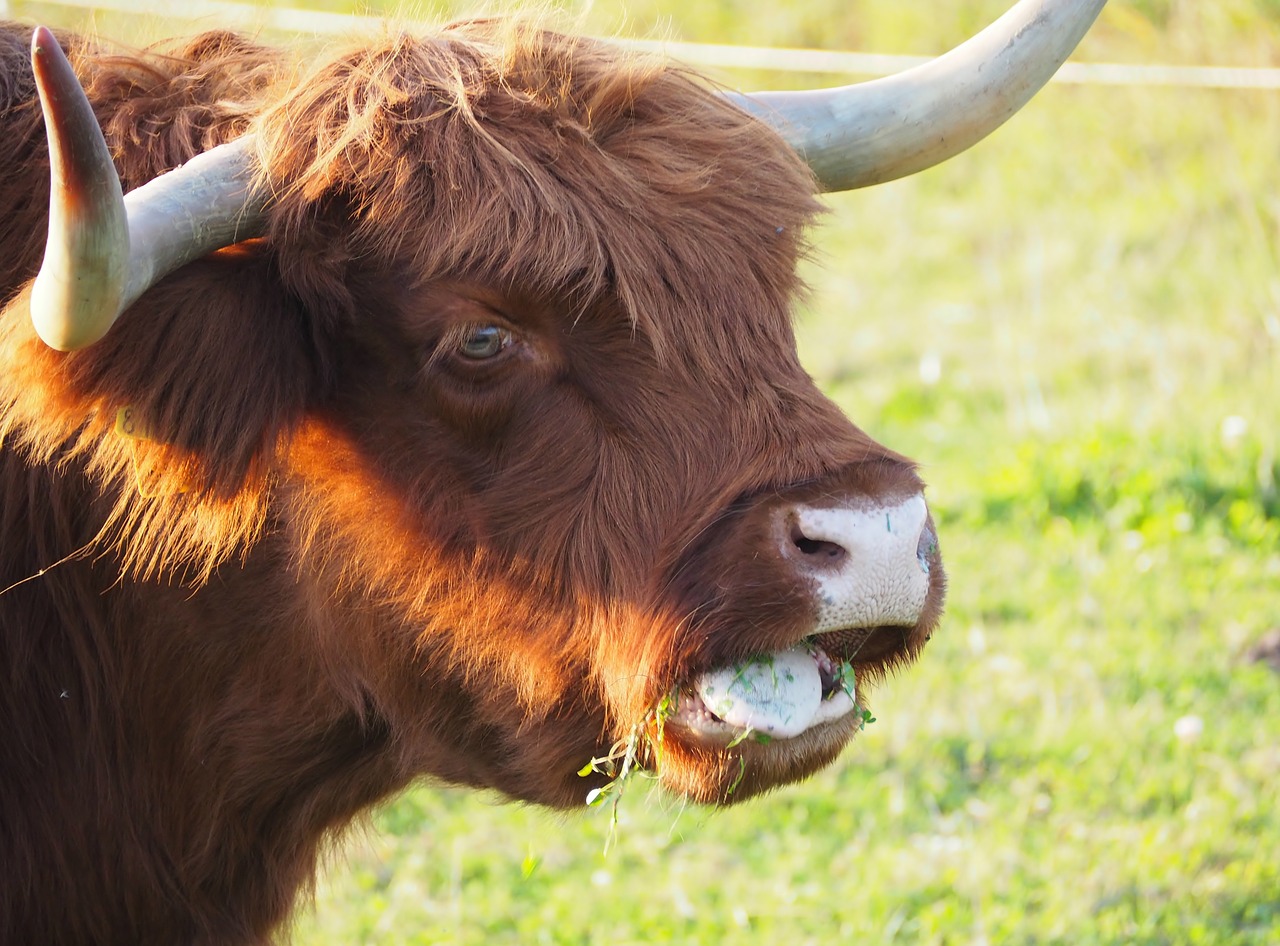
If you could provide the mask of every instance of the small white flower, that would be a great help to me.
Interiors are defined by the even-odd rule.
[[[1204,728],[1203,720],[1199,716],[1193,715],[1185,715],[1174,722],[1174,734],[1179,741],[1190,744],[1195,741],[1202,735]]]
[[[1221,420],[1220,433],[1223,444],[1228,447],[1232,447],[1238,444],[1248,432],[1249,424],[1246,418],[1238,415],[1230,415]]]

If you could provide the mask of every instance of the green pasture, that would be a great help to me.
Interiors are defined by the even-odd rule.
[[[993,138],[940,168],[875,189],[830,197],[806,274],[813,291],[798,318],[800,349],[820,384],[872,435],[923,462],[951,580],[946,619],[918,667],[883,686],[871,702],[878,718],[832,768],[806,783],[726,811],[688,808],[658,791],[628,788],[612,845],[607,811],[551,814],[429,784],[388,805],[342,843],[293,939],[298,944],[883,944],[1280,944],[1280,674],[1245,655],[1280,616],[1280,92],[1053,85]],[[1004,10],[1006,0],[814,0],[803,3],[601,1],[569,15],[592,30],[706,41],[934,53],[953,45]],[[1085,60],[1260,66],[1280,62],[1279,0],[1113,0],[1078,55]],[[719,73],[720,80],[747,88],[842,81],[833,76]],[[10,1],[15,13],[72,19],[70,11]],[[119,14],[98,20],[105,33],[133,28]]]

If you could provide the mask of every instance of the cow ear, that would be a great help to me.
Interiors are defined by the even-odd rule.
[[[250,473],[268,469],[281,443],[325,386],[316,336],[304,304],[283,286],[273,256],[259,240],[223,250],[190,264],[143,295],[96,346],[66,357],[61,371],[67,392],[93,402],[99,411],[127,408],[145,437],[184,457],[193,488],[227,496],[238,491]]]

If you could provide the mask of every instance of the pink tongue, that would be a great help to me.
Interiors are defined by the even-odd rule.
[[[810,727],[818,715],[822,702],[822,684],[816,660],[805,648],[799,647],[762,656],[702,675],[693,686],[709,710],[727,723],[780,738],[789,738],[800,734]]]

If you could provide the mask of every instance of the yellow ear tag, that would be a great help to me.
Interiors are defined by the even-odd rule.
[[[150,463],[145,466],[139,455],[139,443],[155,440],[132,405],[118,409],[115,426],[115,433],[129,442],[133,465],[139,493],[143,498],[149,498],[159,495],[184,493],[189,490],[182,487],[174,488],[170,476],[167,481]]]
[[[134,440],[148,440],[152,439],[149,433],[143,426],[135,410],[131,405],[118,409],[114,432],[127,439]]]

